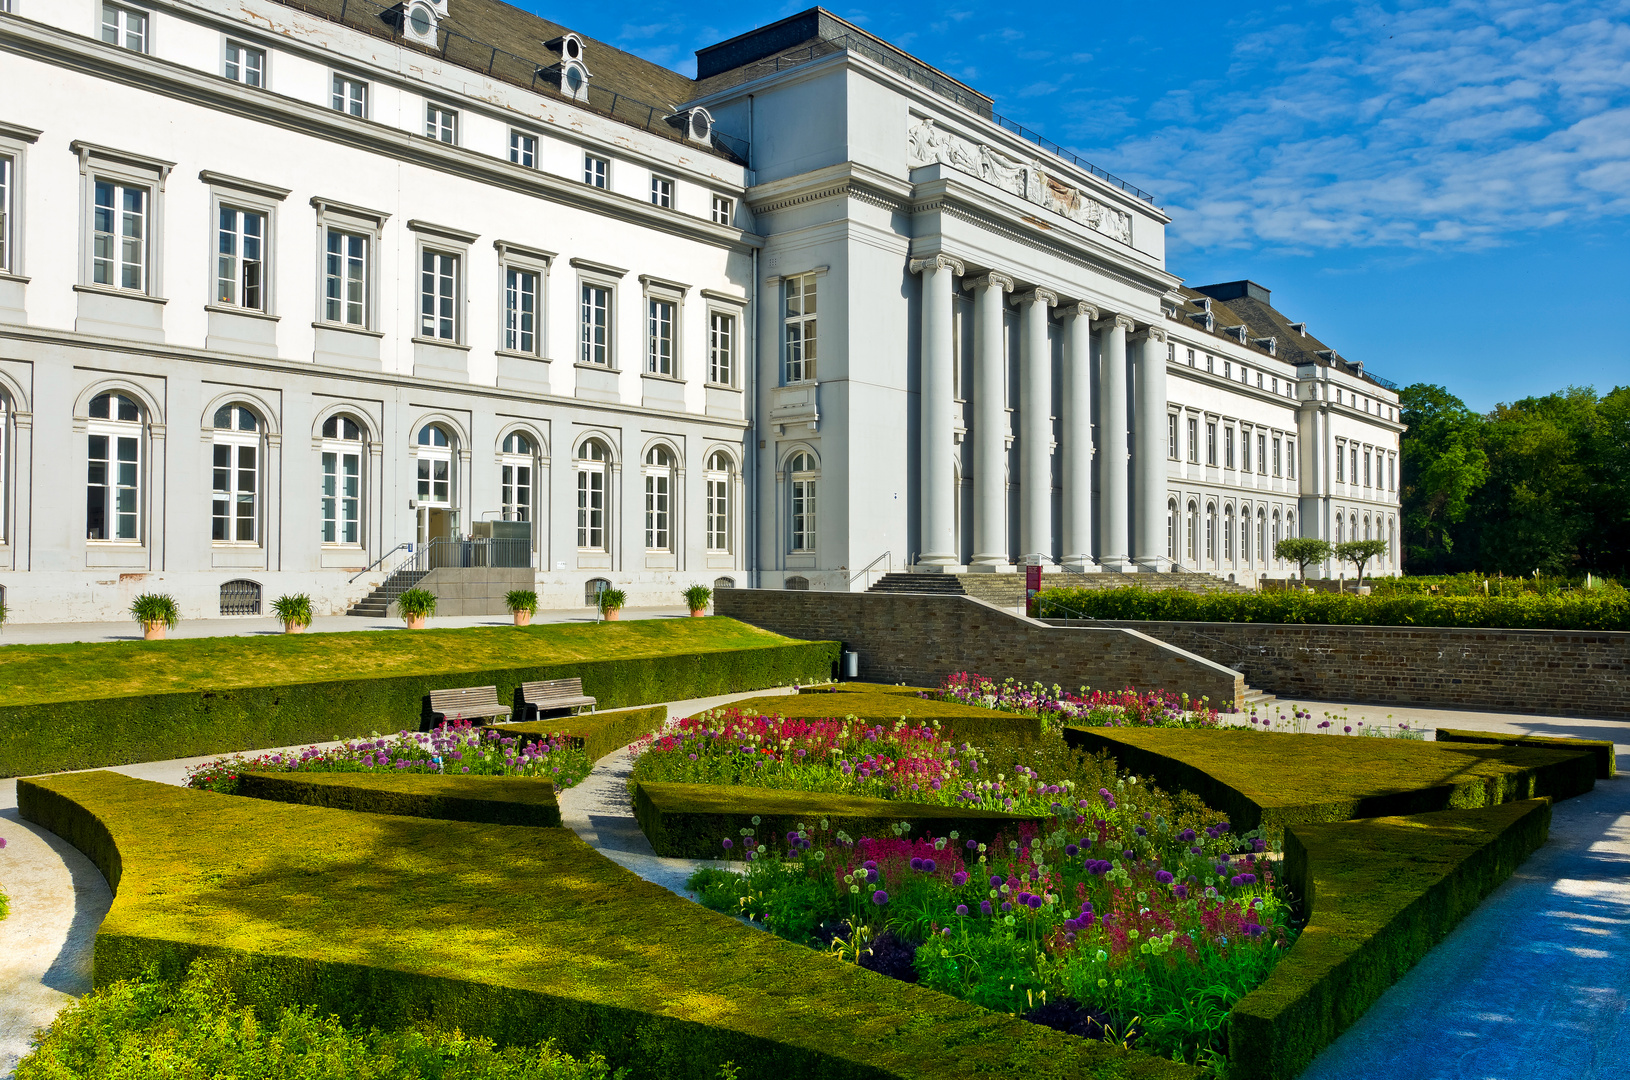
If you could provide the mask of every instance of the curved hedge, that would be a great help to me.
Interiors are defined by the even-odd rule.
[[[1417,594],[1360,596],[1355,594],[1300,591],[1196,594],[1178,590],[1154,590],[1134,586],[1110,589],[1048,589],[1037,596],[1041,618],[1086,617],[1109,620],[1228,622],[1608,631],[1630,631],[1630,594],[1621,591],[1602,596],[1570,594],[1475,597],[1441,597]]]
[[[584,750],[591,764],[633,742],[642,736],[658,730],[666,723],[668,712],[666,704],[642,708],[608,712],[598,712],[501,725],[495,728],[507,736],[514,736],[528,743],[562,735]]]
[[[251,798],[362,812],[501,825],[559,827],[562,819],[552,781],[529,777],[466,776],[360,772],[311,772],[271,773],[243,772],[238,781],[237,795]]]
[[[598,1051],[639,1080],[715,1080],[731,1061],[745,1080],[952,1080],[1018,1075],[1041,1080],[1199,1080],[1199,1070],[1082,1040],[859,969],[718,915],[618,867],[563,829],[526,829],[349,812],[218,795],[97,772],[21,780],[17,791],[23,816],[69,840],[103,870],[117,894],[94,944],[96,986],[150,972],[174,980],[198,957],[212,957],[240,1000],[268,1013],[294,1002],[349,1023],[392,1029],[423,1023],[513,1045],[555,1037],[559,1049],[580,1057]]]

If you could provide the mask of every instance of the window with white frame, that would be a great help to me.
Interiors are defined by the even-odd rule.
[[[1277,477],[1282,475],[1282,441],[1277,435],[1272,439],[1273,461],[1273,475]]]
[[[1231,368],[1232,366],[1231,361],[1225,360],[1223,364],[1223,375],[1225,379],[1231,379]]]
[[[1396,459],[1394,455],[1388,454],[1388,490],[1396,493]]]
[[[92,228],[91,279],[94,284],[137,292],[147,292],[149,287],[149,221],[152,191],[149,187],[98,177],[94,182],[94,204]]]
[[[141,539],[142,510],[141,506],[144,436],[142,409],[132,398],[116,393],[104,393],[91,400],[87,428],[87,502],[86,537],[88,541],[138,543]]]
[[[6,483],[8,459],[10,448],[10,435],[11,407],[6,396],[0,393],[0,545],[7,542],[7,517],[6,512],[8,491]],[[0,599],[0,606],[3,606],[3,599]]]
[[[734,385],[735,358],[736,318],[734,314],[720,311],[712,311],[709,317],[709,361],[708,382],[724,386]]]
[[[1278,547],[1279,543],[1282,538],[1281,527],[1281,520],[1279,511],[1275,510],[1273,516],[1273,548],[1269,550],[1277,556]],[[1269,552],[1265,550],[1264,555],[1266,559]]]
[[[787,469],[790,491],[790,550],[794,552],[813,552],[816,546],[818,467],[812,455],[800,452],[790,459]]]
[[[1251,439],[1251,431],[1247,429],[1242,432],[1241,443],[1241,471],[1247,473],[1252,472]]]
[[[1249,504],[1242,506],[1240,516],[1240,559],[1248,565],[1251,561],[1251,509]]]
[[[449,144],[456,144],[458,140],[458,111],[432,102],[427,102],[425,113],[425,135],[429,138]]]
[[[1265,433],[1258,433],[1256,437],[1256,454],[1259,474],[1267,475],[1268,463],[1266,451],[1266,443],[1267,437]]]
[[[1264,384],[1264,376],[1262,371],[1258,370],[1256,374],[1256,385],[1258,389],[1263,388]]]
[[[650,200],[653,205],[665,208],[672,208],[674,204],[674,180],[653,175],[650,184]]]
[[[816,376],[817,344],[817,275],[812,273],[788,277],[784,281],[785,307],[784,323],[785,343],[784,382],[788,384],[813,380]]]
[[[259,543],[261,422],[255,413],[241,404],[227,404],[217,409],[213,418],[212,455],[212,543],[254,545]]]
[[[670,300],[652,296],[647,298],[647,373],[668,376],[675,375],[675,360],[677,304]]]
[[[368,102],[369,86],[367,82],[336,73],[332,75],[331,92],[331,108],[354,117],[365,118],[368,114]]]
[[[1187,349],[1186,352],[1187,363],[1191,368],[1196,367],[1196,351],[1193,349]]]
[[[1214,373],[1214,356],[1211,354],[1206,354],[1206,369],[1208,373]]]
[[[1234,545],[1235,511],[1232,505],[1225,506],[1223,521],[1223,561],[1231,563],[1234,559]]]
[[[461,258],[456,254],[425,248],[421,254],[420,336],[454,343],[460,339],[460,307],[459,303]]]
[[[145,53],[150,51],[150,46],[148,14],[136,8],[104,1],[101,6],[101,41],[120,47]]]
[[[445,428],[438,424],[426,424],[421,427],[416,439],[416,501],[421,505],[448,507],[452,505],[453,461],[452,439]]]
[[[1217,509],[1215,503],[1208,503],[1206,508],[1205,539],[1205,545],[1206,559],[1214,564],[1217,559]]]
[[[1206,464],[1211,467],[1217,467],[1218,461],[1217,424],[1213,421],[1207,421],[1206,426]]]
[[[332,323],[366,328],[370,321],[369,285],[371,238],[363,234],[331,227],[326,229],[326,246],[324,270],[324,319]]]
[[[1345,442],[1337,439],[1334,456],[1336,482],[1345,483]]]
[[[1349,447],[1349,474],[1351,478],[1351,483],[1356,486],[1359,480],[1359,468],[1358,461],[1359,451],[1358,446],[1354,445]]]
[[[1257,548],[1259,561],[1266,562],[1271,555],[1267,545],[1267,534],[1266,515],[1264,510],[1259,508],[1257,512]]]
[[[1286,439],[1286,459],[1285,461],[1287,478],[1294,479],[1296,475],[1296,464],[1297,460],[1295,439]]]
[[[1178,427],[1178,418],[1176,414],[1168,413],[1168,457],[1173,460],[1179,459],[1180,454]]]
[[[580,551],[606,551],[606,515],[609,454],[603,443],[596,439],[587,439],[578,447],[575,463],[577,498],[577,546]]]
[[[215,303],[258,311],[266,311],[264,263],[267,216],[262,212],[221,205],[218,211],[217,230]]]
[[[1186,556],[1190,564],[1194,565],[1198,563],[1199,511],[1195,501],[1190,500],[1187,505],[1187,539]]]
[[[15,258],[15,246],[12,238],[15,225],[14,216],[17,158],[11,154],[0,153],[0,272],[14,272]]]
[[[1231,424],[1225,426],[1223,430],[1224,444],[1224,467],[1231,470],[1235,468],[1235,429]]]
[[[728,197],[715,194],[712,198],[711,206],[712,220],[716,223],[727,225],[733,224],[734,199]]]
[[[1189,463],[1198,463],[1199,455],[1198,418],[1190,417],[1186,421],[1187,445],[1187,455]]]
[[[610,366],[612,359],[612,336],[611,323],[612,289],[608,286],[586,282],[581,285],[581,347],[579,359],[581,363]]]
[[[710,553],[728,553],[730,549],[731,524],[732,464],[730,458],[722,451],[715,451],[708,459],[705,475],[706,545]]]
[[[643,469],[645,504],[645,544],[647,551],[672,551],[672,494],[674,471],[674,457],[665,447],[655,446],[647,453]]]
[[[324,421],[320,446],[321,476],[321,523],[323,545],[360,547],[361,529],[363,431],[357,421],[347,416],[335,416]]]
[[[506,265],[504,276],[505,285],[504,302],[503,348],[509,351],[535,355],[539,352],[538,323],[541,289],[541,273],[536,270]]]
[[[1285,534],[1286,538],[1292,538],[1297,537],[1295,512],[1287,511],[1285,521]]]
[[[1362,454],[1363,464],[1364,486],[1367,488],[1371,486],[1371,462],[1372,454],[1367,446]]]
[[[1166,546],[1167,558],[1175,562],[1177,555],[1177,501],[1168,499],[1166,523],[1167,541]]]
[[[609,160],[590,154],[585,154],[584,161],[584,182],[594,187],[605,189],[609,187]]]
[[[224,74],[227,79],[252,87],[265,87],[266,55],[264,50],[232,41],[226,41],[224,52]]]
[[[536,167],[537,153],[537,138],[524,132],[512,129],[509,138],[509,161],[530,168]]]
[[[532,521],[533,487],[533,476],[535,453],[533,442],[525,433],[513,432],[503,439],[500,458],[501,508],[503,521]]]

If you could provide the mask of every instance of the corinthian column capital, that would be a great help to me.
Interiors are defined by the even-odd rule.
[[[910,271],[914,274],[920,273],[925,269],[951,269],[956,274],[961,276],[964,272],[964,263],[954,257],[941,253],[918,259],[911,259],[910,264]]]
[[[1015,286],[1015,282],[1012,277],[997,271],[989,271],[984,274],[974,277],[965,277],[963,281],[963,288],[970,291],[978,289],[994,287],[1004,292],[1011,292]]]

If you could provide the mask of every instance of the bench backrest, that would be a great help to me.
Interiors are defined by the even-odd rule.
[[[562,698],[573,698],[583,696],[581,677],[526,682],[521,685],[521,695],[523,700],[530,703],[538,703],[546,700]]]
[[[431,712],[446,715],[453,715],[470,708],[499,705],[496,686],[486,686],[435,690],[429,695]]]

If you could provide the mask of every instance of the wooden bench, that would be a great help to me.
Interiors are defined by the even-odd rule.
[[[498,701],[496,686],[454,688],[432,691],[426,699],[425,710],[430,726],[457,719],[472,720],[483,720],[487,718],[500,718],[506,721],[512,716],[512,709]]]
[[[525,720],[537,719],[544,711],[564,710],[569,715],[585,705],[592,711],[596,705],[596,698],[583,694],[580,677],[563,679],[526,682],[516,689],[515,710]]]

